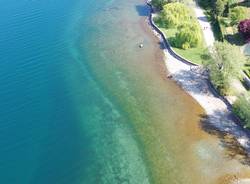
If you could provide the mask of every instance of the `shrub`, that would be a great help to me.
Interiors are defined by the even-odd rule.
[[[246,19],[247,17],[247,9],[243,7],[236,7],[232,9],[229,14],[231,20],[231,24],[233,25],[237,24],[242,20]]]
[[[210,79],[215,87],[215,88],[221,93],[219,94],[226,95],[230,92],[230,83],[231,77],[230,79],[229,75],[225,75],[225,73],[221,72],[220,71],[217,66],[213,66],[213,68],[210,68]]]
[[[178,27],[178,31],[175,36],[175,41],[176,45],[175,46],[183,49],[187,49],[191,47],[196,47],[201,43],[202,39],[201,31],[200,28],[198,24],[194,22],[187,22],[189,23],[184,23],[184,24]]]
[[[240,34],[241,33],[243,36],[246,42],[250,42],[250,19],[246,19],[246,20],[241,21],[238,26],[238,30]]]
[[[181,45],[182,49],[186,50],[190,48],[190,44],[187,42],[186,42]]]
[[[233,105],[233,111],[245,124],[249,129],[250,125],[250,105],[249,96],[248,98],[245,94],[245,96],[240,96]]]
[[[167,28],[176,27],[182,24],[183,22],[190,21],[190,12],[189,10],[184,4],[180,3],[168,3],[170,4],[166,4],[163,8],[163,10],[160,16],[161,22],[162,25]]]

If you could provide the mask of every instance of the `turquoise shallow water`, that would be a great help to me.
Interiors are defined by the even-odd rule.
[[[147,173],[131,129],[126,123],[126,117],[112,103],[105,95],[88,68],[88,62],[96,62],[95,58],[87,57],[88,50],[80,50],[80,43],[90,41],[89,35],[92,31],[91,43],[100,34],[89,20],[101,11],[112,6],[113,1],[101,0],[95,1],[73,0],[50,0],[40,1],[36,0],[6,1],[0,1],[0,53],[1,57],[0,68],[0,94],[1,98],[0,111],[0,183],[20,184],[37,183],[69,183],[73,184],[84,183],[148,183]],[[92,47],[88,49],[96,49]]]

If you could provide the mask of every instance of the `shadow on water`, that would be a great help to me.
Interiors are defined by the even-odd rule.
[[[150,12],[150,9],[148,5],[136,5],[135,7],[137,12],[139,16],[149,16]]]
[[[160,41],[158,43],[160,49],[163,50],[166,48],[164,44],[164,42]]]
[[[229,133],[227,132],[235,128],[237,125],[233,126],[229,122],[225,123],[228,124],[228,127],[226,127],[227,131],[223,131],[215,126],[213,120],[208,118],[207,115],[201,115],[201,118],[200,125],[203,130],[211,135],[213,135],[219,138],[221,146],[225,148],[226,154],[226,156],[230,159],[234,159],[238,160],[242,164],[250,166],[250,157],[246,150],[243,148],[237,140],[236,137]],[[216,118],[218,118],[221,116],[222,112],[216,111],[212,116]],[[233,120],[235,118],[232,113],[231,115],[230,113],[229,118]],[[221,122],[216,122],[219,123]]]

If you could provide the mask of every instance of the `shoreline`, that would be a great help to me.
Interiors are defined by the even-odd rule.
[[[163,51],[165,56],[164,61],[166,67],[169,74],[174,81],[186,92],[199,103],[206,113],[206,117],[203,117],[204,121],[201,127],[209,132],[214,131],[218,132],[215,134],[232,135],[237,142],[238,146],[244,148],[244,149],[249,157],[250,153],[250,132],[242,127],[242,125],[237,122],[235,117],[232,112],[230,103],[224,97],[219,95],[213,87],[207,76],[203,74],[202,68],[187,60],[183,58],[174,52],[168,42],[166,35],[154,24],[153,18],[155,15],[153,12],[153,7],[147,1],[147,4],[150,8],[149,23],[150,27],[154,34],[164,45]]]

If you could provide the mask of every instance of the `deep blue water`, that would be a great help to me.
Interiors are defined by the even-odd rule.
[[[126,121],[113,106],[111,102],[104,95],[87,66],[93,59],[87,56],[88,49],[79,49],[82,42],[89,41],[88,34],[92,33],[92,44],[95,39],[95,25],[91,26],[89,19],[112,5],[115,1],[107,0],[88,1],[84,0],[1,0],[0,5],[0,110],[0,183],[11,184],[47,184],[68,183],[72,184],[85,183],[121,183],[127,181],[147,182],[143,164],[137,164],[143,169],[136,176],[136,180],[129,176],[133,169],[123,171],[122,161],[126,165],[128,154],[122,151],[122,143],[117,144],[114,131],[121,129],[123,133],[118,133],[120,137],[131,134],[129,128],[120,123]],[[125,140],[130,142],[133,149],[132,154],[137,163],[141,163],[140,157],[136,158],[137,147],[132,135]],[[113,123],[118,121],[118,126]]]

